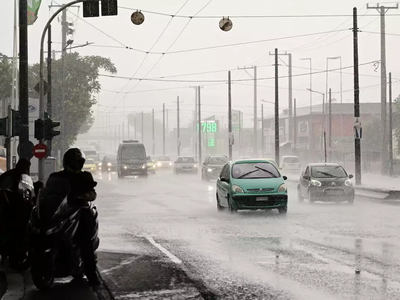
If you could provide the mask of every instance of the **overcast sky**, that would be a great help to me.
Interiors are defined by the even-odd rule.
[[[250,75],[237,67],[258,65],[258,91],[258,98],[274,102],[274,58],[268,54],[276,49],[292,53],[293,59],[293,85],[293,94],[299,106],[309,106],[309,62],[300,59],[311,57],[314,72],[326,69],[326,57],[341,56],[343,67],[351,67],[353,63],[352,17],[250,18],[237,18],[233,16],[336,15],[351,15],[353,7],[357,7],[359,14],[359,27],[362,31],[359,36],[361,102],[380,102],[380,67],[371,63],[380,59],[380,25],[378,11],[365,9],[367,2],[360,0],[317,1],[313,0],[272,2],[263,0],[152,0],[119,0],[118,5],[129,9],[119,9],[119,16],[82,19],[82,9],[72,8],[68,11],[68,20],[74,23],[75,34],[68,39],[74,39],[74,46],[92,41],[94,45],[76,49],[81,55],[98,55],[109,57],[115,64],[118,70],[118,76],[153,79],[162,76],[183,75],[164,79],[184,82],[164,82],[101,78],[102,88],[95,114],[103,123],[105,113],[111,111],[114,124],[122,123],[124,114],[134,111],[150,112],[154,107],[160,119],[163,101],[171,112],[171,127],[175,124],[175,97],[180,96],[183,124],[191,121],[194,104],[194,85],[202,85],[203,115],[227,115],[227,84],[219,81],[227,79],[227,70],[232,70],[232,80],[250,79],[234,82],[232,88],[233,108],[245,112],[246,122],[250,127],[253,109],[253,84]],[[399,94],[400,67],[398,53],[400,42],[400,10],[390,10],[386,18],[386,26],[387,36],[387,70],[393,74],[395,95]],[[49,9],[50,4],[64,4],[65,0],[43,0],[37,22],[29,28],[29,59],[31,64],[39,60],[39,40],[45,24],[55,8]],[[0,13],[1,31],[0,52],[12,55],[13,11],[13,0],[3,1]],[[197,16],[231,16],[234,25],[230,32],[222,32],[218,26],[219,18],[197,18],[191,19],[165,16],[144,12],[145,22],[139,26],[131,24],[130,15],[137,9],[153,12],[193,16],[207,5]],[[343,69],[343,102],[353,102],[353,68]],[[245,43],[239,46],[166,54],[147,54],[123,48],[126,46],[145,51],[160,52],[175,51],[232,44]],[[329,72],[329,85],[332,89],[333,97],[340,101],[340,77],[338,72]],[[280,83],[280,106],[285,109],[288,105],[288,78],[281,78]],[[325,93],[325,73],[313,75],[313,89]],[[60,51],[61,27],[57,19],[53,23],[53,40],[55,49]],[[279,76],[287,76],[287,56],[281,56],[279,71]],[[329,68],[339,68],[339,60],[330,60]],[[271,114],[273,105],[265,103],[265,115]],[[321,102],[322,97],[315,93],[314,103]],[[278,40],[256,43],[246,43],[269,39]],[[334,30],[343,31],[324,34],[319,33]],[[202,79],[209,82],[195,82]],[[206,74],[186,74],[211,72]],[[393,6],[396,2],[386,3]]]

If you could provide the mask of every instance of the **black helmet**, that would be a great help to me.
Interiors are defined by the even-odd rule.
[[[79,149],[77,148],[71,148],[65,152],[63,159],[63,168],[67,170],[68,171],[78,171],[82,170],[83,167],[85,162],[85,156],[83,152]]]

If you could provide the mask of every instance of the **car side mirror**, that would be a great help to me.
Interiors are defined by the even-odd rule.
[[[303,175],[303,179],[308,180],[311,178],[307,175]]]
[[[349,176],[349,179],[355,178],[354,177],[351,173]]]
[[[229,183],[229,180],[227,178],[223,177],[222,177],[219,179],[223,182]]]
[[[283,179],[286,180],[288,179],[287,176],[283,176]]]

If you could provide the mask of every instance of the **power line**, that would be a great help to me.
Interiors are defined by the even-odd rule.
[[[253,19],[262,18],[326,18],[349,17],[353,16],[349,14],[305,14],[303,15],[237,15],[229,16],[230,19],[248,19],[255,18]],[[221,15],[217,16],[207,15],[202,16],[190,15],[184,15],[170,14],[146,10],[142,10],[135,8],[121,6],[117,6],[121,9],[129,10],[131,11],[135,10],[139,10],[146,13],[151,14],[169,17],[183,18],[196,19],[221,19]],[[387,16],[400,16],[400,14],[391,14]],[[366,15],[369,16],[371,15]]]
[[[191,80],[178,80],[174,79],[152,78],[133,78],[115,75],[105,74],[99,74],[99,76],[111,78],[121,79],[128,80],[151,81],[160,82],[192,82],[190,83],[197,82],[227,82],[227,80],[226,79],[216,80],[205,80],[201,79]],[[353,66],[346,66],[348,67],[337,68],[312,72],[312,74],[319,74],[328,72],[332,72],[340,70],[349,69],[353,68]],[[309,76],[311,74],[309,73],[303,73],[299,74],[294,74],[293,77]],[[272,80],[276,78],[274,77],[262,77],[264,78],[260,78],[256,79],[259,81],[264,80]],[[236,79],[231,81],[234,82],[247,81],[251,81],[254,79],[239,79],[241,80]],[[368,65],[377,62],[376,59],[375,61],[371,61],[366,63],[360,64],[358,65],[361,66]],[[280,78],[286,78],[289,76],[285,75],[283,76],[278,77]]]

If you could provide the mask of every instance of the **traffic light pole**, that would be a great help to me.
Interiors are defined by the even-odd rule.
[[[88,0],[74,0],[64,5],[60,8],[51,16],[46,24],[42,33],[40,44],[40,51],[39,74],[39,119],[44,120],[45,107],[44,88],[44,74],[43,70],[44,60],[44,42],[46,34],[49,29],[51,23],[57,16],[61,12],[67,8],[75,4],[87,1]],[[20,0],[20,5],[23,5],[19,9],[24,11],[22,13],[20,10],[20,23],[24,18],[26,21],[27,15],[27,0]],[[39,159],[39,181],[44,181],[44,159]],[[21,143],[23,146],[24,143],[25,131],[21,135]],[[21,101],[25,100],[24,94],[22,89],[20,93]],[[24,116],[21,121],[22,121],[24,131],[25,130],[24,126],[25,120],[28,126],[28,119],[26,121]],[[42,137],[39,141],[40,143],[44,144],[44,130],[43,132]],[[26,52],[20,54],[20,64],[23,63],[23,59],[22,55]],[[20,79],[20,86],[22,86],[25,81]],[[22,79],[21,74],[23,70],[20,65],[20,75]],[[24,109],[24,102],[19,105]],[[25,110],[21,110],[23,117]],[[24,148],[26,147],[22,147],[22,152],[24,155]],[[28,95],[26,95],[26,101],[28,101]],[[26,93],[27,91],[27,81],[26,83]],[[29,141],[29,131],[27,138]],[[27,111],[28,106],[27,104],[26,109]],[[26,118],[28,115],[26,112]],[[29,129],[28,127],[25,129]],[[27,25],[26,28],[27,31]]]

